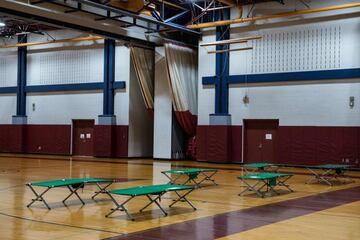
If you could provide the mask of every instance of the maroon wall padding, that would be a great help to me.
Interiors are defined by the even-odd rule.
[[[292,145],[291,136],[291,132],[292,132],[290,127],[279,127],[278,130],[278,152],[279,150],[278,157],[279,155],[278,163],[288,163],[288,159],[291,154],[292,148],[291,143]]]
[[[0,125],[0,152],[4,152],[21,153],[24,151],[24,147],[23,143],[25,135],[25,126],[23,125],[14,125],[7,124],[3,125]]]
[[[274,162],[279,163],[313,165],[329,163],[349,164],[360,167],[360,127],[335,127],[305,126],[279,126],[278,131],[278,159]],[[242,147],[241,136],[242,126],[214,126],[202,125],[197,127],[197,139],[196,143],[197,151],[197,159],[200,161],[225,162],[240,162]],[[349,162],[342,161],[347,158]]]
[[[110,157],[114,156],[114,150],[115,142],[114,144],[115,139],[114,134],[115,136],[115,127],[117,126],[107,125],[95,125],[94,128],[94,156],[99,157]]]
[[[237,162],[241,161],[241,126],[198,126],[197,131],[197,138],[196,142],[197,154],[197,160],[202,161],[217,162],[222,163]]]
[[[207,157],[209,162],[220,162],[222,163],[231,162],[231,126],[211,126],[208,130],[208,150]]]
[[[95,125],[94,132],[94,156],[99,157],[128,157],[128,126]]]
[[[357,163],[357,167],[359,167],[360,169],[360,128],[359,126],[357,133],[358,131],[358,136],[357,141],[358,139],[357,144],[357,155],[358,157],[357,160],[358,158]]]
[[[71,125],[26,125],[26,131],[24,145],[24,149],[26,153],[38,153],[51,154],[68,155],[70,154],[71,138]]]
[[[358,162],[360,160],[359,149],[360,138],[359,135],[360,127],[318,127],[296,126],[283,126],[279,128],[279,163],[306,164],[313,164],[311,165],[330,163],[347,164],[351,164],[355,166],[360,166]],[[349,162],[343,162],[343,159],[348,159]]]
[[[231,162],[241,162],[242,158],[242,126],[231,126]]]
[[[207,158],[207,130],[209,126],[199,126],[197,127],[196,142],[196,159],[199,160],[206,160]]]
[[[39,153],[67,155],[70,154],[70,149],[71,125],[0,125],[0,152],[25,153]]]
[[[115,156],[118,157],[128,157],[128,126],[124,126],[116,126],[115,135]]]

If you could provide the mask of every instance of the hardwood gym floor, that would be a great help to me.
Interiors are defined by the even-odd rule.
[[[350,172],[356,182],[332,187],[320,184],[304,184],[308,177],[305,169],[284,169],[284,171],[300,173],[288,181],[295,192],[291,193],[284,192],[280,195],[263,199],[257,197],[252,194],[241,197],[237,195],[240,191],[241,182],[235,178],[243,173],[240,166],[179,161],[170,162],[146,160],[128,160],[83,158],[72,159],[68,157],[25,155],[11,155],[1,154],[0,159],[0,239],[101,239],[105,238],[120,239],[202,239],[284,239],[288,240],[307,239],[325,239],[329,240],[350,239],[360,239],[360,172]],[[168,217],[164,217],[155,207],[146,211],[142,214],[135,214],[136,222],[129,221],[122,212],[116,212],[109,218],[103,217],[114,205],[106,196],[100,197],[96,203],[89,198],[96,186],[87,186],[80,194],[87,202],[83,207],[77,199],[70,200],[67,208],[60,202],[68,193],[66,188],[51,189],[45,197],[52,208],[49,212],[39,201],[30,208],[26,207],[33,195],[24,184],[28,182],[67,178],[90,177],[117,178],[122,181],[112,185],[112,188],[118,188],[167,182],[161,171],[176,167],[193,167],[195,166],[221,169],[215,178],[220,186],[208,186],[195,191],[188,197],[199,210],[194,211],[185,204],[180,204],[171,209]],[[129,203],[129,211],[136,212],[148,201],[144,198],[138,198]],[[172,201],[173,195],[168,193],[162,201],[163,207]]]

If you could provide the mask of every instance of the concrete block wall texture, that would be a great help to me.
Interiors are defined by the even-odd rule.
[[[279,119],[277,161],[283,163],[342,163],[347,158],[349,163],[360,166],[360,138],[358,133],[360,128],[360,78],[327,80],[318,80],[314,74],[314,81],[303,81],[295,82],[274,80],[266,83],[229,84],[229,109],[232,125],[225,131],[223,126],[210,126],[209,115],[214,113],[215,105],[215,87],[202,84],[202,77],[214,76],[216,67],[215,54],[207,54],[206,50],[214,49],[199,47],[199,86],[199,107],[197,143],[199,160],[222,162],[247,162],[244,156],[243,119]],[[264,36],[261,40],[246,43],[241,46],[232,44],[231,48],[253,46],[254,50],[250,51],[230,52],[229,76],[273,73],[347,69],[360,69],[360,33],[358,29],[360,19],[354,8],[340,11],[307,15],[299,18],[259,21],[254,24],[241,24],[230,26],[231,38],[236,38],[257,35]],[[294,1],[294,5],[289,4],[282,6],[275,2],[256,5],[254,11],[258,14],[269,14],[288,10],[289,6],[302,7]],[[203,31],[204,36],[200,44],[215,41],[215,28]],[[336,5],[337,1],[325,2],[313,1],[311,6]],[[351,96],[355,96],[355,106],[350,108],[349,101]],[[243,101],[245,95],[251,100],[247,105]],[[237,13],[234,8],[232,14],[234,18]],[[223,136],[224,131],[230,133]],[[245,8],[244,15],[249,9]]]
[[[103,111],[103,96],[102,89],[82,91],[74,88],[74,91],[30,93],[27,94],[26,111],[28,124],[21,126],[13,126],[10,119],[16,112],[16,94],[0,94],[0,151],[7,152],[41,153],[54,154],[71,154],[72,142],[72,119],[95,119],[94,144],[94,155],[104,157],[129,157],[128,148],[140,139],[129,139],[128,135],[133,127],[129,122],[130,107],[129,109],[130,89],[134,85],[133,94],[139,91],[134,73],[130,71],[131,62],[129,49],[118,43],[115,50],[115,81],[124,81],[127,88],[115,90],[114,107],[114,113],[116,117],[116,126],[106,126],[98,125],[98,117]],[[29,47],[27,59],[27,86],[42,86],[62,84],[78,84],[103,83],[104,68],[103,64],[104,58],[103,41],[94,42],[88,42],[57,44]],[[0,76],[0,87],[17,86],[17,72],[16,51],[12,49],[8,51],[0,51],[0,69],[4,70]],[[49,33],[58,39],[83,36],[83,33],[66,30],[60,30]],[[148,152],[132,148],[131,156],[148,156]],[[29,41],[44,41],[47,37],[30,34]],[[141,106],[141,97],[136,104]],[[131,77],[134,83],[128,84]],[[16,57],[13,62],[10,56]]]

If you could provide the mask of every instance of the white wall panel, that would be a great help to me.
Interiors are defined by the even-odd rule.
[[[17,52],[15,51],[0,51],[0,87],[4,87],[15,86],[17,85]]]
[[[171,159],[172,141],[172,101],[168,81],[168,74],[166,70],[166,63],[164,55],[164,48],[160,47],[155,50],[161,57],[156,58],[155,68],[154,103],[154,147],[153,154],[154,158],[158,158]]]
[[[71,124],[73,119],[94,119],[97,124],[98,115],[101,115],[103,103],[103,95],[99,92],[84,93],[76,92],[71,93],[59,93],[48,95],[49,94],[33,95],[28,95],[26,108],[29,124]],[[33,104],[35,104],[35,109],[33,109]]]
[[[232,116],[232,123],[235,125],[242,125],[242,119],[280,119],[280,125],[311,126],[360,126],[360,83],[329,83],[325,84],[312,84],[279,86],[266,86],[246,87],[233,86],[229,92],[229,112]],[[353,109],[349,107],[349,96],[355,96],[355,105]],[[242,100],[246,93],[249,97],[250,103],[245,105]]]
[[[11,124],[12,122],[12,116],[15,115],[16,115],[16,95],[0,95],[0,124]]]
[[[236,38],[245,36],[258,35],[262,36],[262,39],[250,42],[246,44],[235,44],[230,47],[235,48],[251,46],[255,49],[248,51],[230,52],[230,75],[265,73],[306,71],[352,68],[356,68],[360,67],[360,56],[356,53],[360,52],[360,43],[359,18],[348,19],[287,27],[265,29],[249,32],[235,33],[231,34],[231,38]]]
[[[198,75],[199,73],[198,98],[198,125],[209,125],[209,114],[214,113],[215,103],[215,94],[214,87],[206,87],[202,85],[202,77],[207,76],[215,76],[216,72],[216,55],[207,53],[208,50],[215,50],[214,47],[208,47],[206,48],[200,47],[198,52],[199,56],[199,65],[198,63],[199,68]],[[216,35],[205,35],[202,39],[199,44],[206,42],[212,42],[216,40]]]
[[[231,38],[261,35],[264,39],[243,44],[235,44],[230,47],[235,48],[254,46],[254,51],[230,52],[230,75],[322,70],[356,68],[360,68],[360,22],[357,8],[343,10],[312,14],[284,19],[275,19],[235,25],[231,26]],[[333,83],[326,82],[296,83],[284,83],[280,86],[253,85],[246,88],[242,85],[230,86],[229,105],[229,112],[232,116],[232,124],[237,125],[242,125],[243,118],[280,118],[280,125],[323,125],[356,126],[360,125],[359,100],[360,89],[358,80],[339,80]],[[215,92],[213,87],[203,87],[202,82],[202,77],[215,75],[215,55],[206,53],[204,48],[200,46],[199,55],[199,125],[209,124],[209,114],[214,113]],[[257,4],[253,10],[254,15],[265,15],[305,8],[298,0],[288,0],[286,6],[275,2]],[[340,4],[336,0],[324,1],[315,0],[310,3],[312,8]],[[202,42],[210,42],[215,40],[215,29],[206,29]],[[349,108],[349,96],[355,96],[356,104],[354,109]],[[250,98],[250,105],[244,106],[242,99],[247,92]],[[238,17],[238,10],[232,9],[232,18]],[[244,17],[251,6],[246,6],[243,15]],[[341,3],[353,3],[358,1],[348,0]],[[206,47],[210,50],[215,50],[215,47]]]
[[[130,77],[130,51],[128,47],[122,46],[116,46],[115,63],[115,81],[124,81],[126,85],[126,89],[121,89],[117,90],[115,94],[114,105],[114,113],[116,116],[118,126],[119,125],[129,125],[129,92],[131,87],[129,83]]]
[[[80,48],[74,48],[57,49],[57,51],[29,51],[28,58],[28,67],[27,71],[28,77],[27,81],[29,85],[38,85],[61,84],[86,83],[95,82],[103,82],[103,58],[104,60],[103,48],[99,48],[99,45],[94,47]]]

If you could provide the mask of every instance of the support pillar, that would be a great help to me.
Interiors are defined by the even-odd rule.
[[[115,73],[115,47],[116,45],[115,40],[109,39],[104,39],[104,73],[103,104],[103,114],[98,116],[98,125],[95,125],[94,132],[94,156],[101,157],[110,157],[114,156],[116,140],[115,135],[116,129],[116,117],[114,114],[114,99],[115,95],[114,91]]]
[[[231,151],[232,153],[231,145],[232,141],[231,128],[231,116],[228,112],[228,108],[229,90],[228,86],[229,66],[229,52],[216,53],[216,76],[214,77],[215,89],[215,113],[209,115],[209,121],[210,125],[207,131],[207,141],[206,145],[207,153],[207,161],[222,163],[231,162]],[[227,40],[230,38],[230,26],[222,26],[216,28],[216,41]],[[217,12],[216,15],[217,20],[226,20],[230,18],[230,12],[228,8],[226,10]],[[229,48],[229,45],[217,45],[215,50],[225,50]]]
[[[18,125],[20,125],[27,124],[26,107],[26,94],[25,90],[26,84],[27,75],[26,77],[27,71],[27,47],[25,46],[23,47],[18,47],[17,70],[17,96],[16,115],[12,117],[12,123]],[[18,36],[18,43],[26,43],[27,41],[27,35],[22,35]]]

